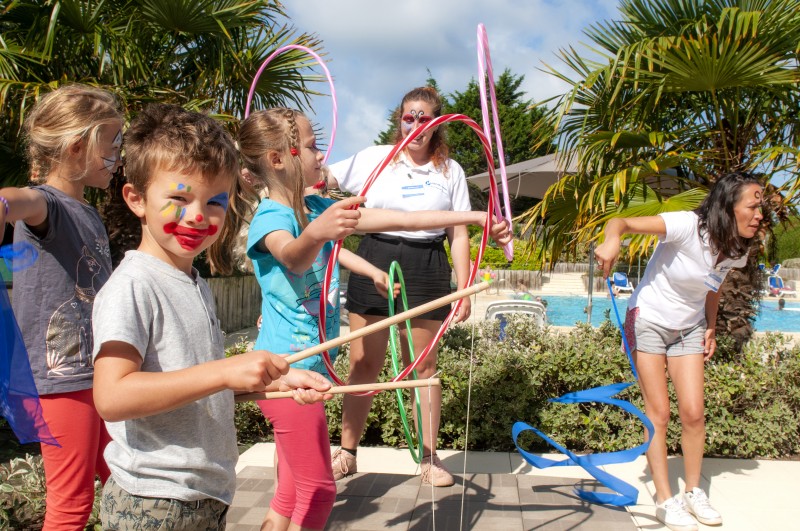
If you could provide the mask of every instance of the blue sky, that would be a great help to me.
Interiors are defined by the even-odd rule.
[[[409,0],[392,2],[377,0],[295,0],[284,5],[292,24],[299,30],[316,34],[322,41],[336,89],[339,112],[335,143],[328,162],[335,162],[371,145],[386,125],[386,117],[409,89],[425,84],[429,71],[445,93],[462,90],[478,75],[476,33],[478,24],[483,22],[487,31],[495,75],[509,67],[514,74],[525,76],[524,88],[527,98],[538,101],[564,92],[565,86],[553,76],[542,71],[546,64],[563,69],[557,58],[558,49],[570,46],[581,47],[587,40],[581,31],[597,21],[617,18],[618,0],[498,0],[479,2],[472,0]],[[330,98],[316,98],[310,119],[324,128],[320,143],[327,145],[331,121]]]

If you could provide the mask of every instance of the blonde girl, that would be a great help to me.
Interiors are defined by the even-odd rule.
[[[27,117],[23,127],[32,180],[37,184],[27,188],[0,188],[0,225],[15,221],[14,242],[28,242],[38,249],[39,257],[32,267],[15,273],[13,307],[22,331],[46,423],[61,447],[42,444],[47,491],[44,530],[83,530],[92,510],[95,475],[105,482],[110,473],[102,456],[109,437],[92,401],[92,308],[95,295],[111,274],[111,261],[107,234],[98,212],[83,199],[86,188],[106,189],[120,165],[123,119],[116,97],[105,90],[83,85],[68,85],[43,96]]]
[[[320,291],[334,240],[342,239],[357,230],[367,232],[396,229],[417,230],[449,224],[484,223],[485,214],[478,212],[450,212],[428,211],[413,213],[371,209],[348,210],[351,205],[363,203],[363,198],[353,197],[338,202],[318,195],[313,187],[323,178],[322,157],[311,123],[301,112],[283,108],[275,108],[251,114],[241,125],[238,140],[244,168],[255,186],[268,189],[269,197],[261,201],[250,225],[246,252],[253,262],[256,276],[262,289],[262,326],[254,348],[289,354],[318,344],[318,315],[326,311],[326,334],[329,339],[339,334],[338,264],[334,272],[324,307],[320,307]],[[330,459],[330,445],[324,409],[321,403],[300,407],[292,400],[272,400],[258,404],[273,425],[280,468],[278,486],[262,529],[323,529],[331,511],[336,493]],[[342,264],[353,272],[370,279],[376,290],[387,296],[388,274],[343,249],[339,257]],[[327,374],[320,355],[293,365]],[[510,237],[504,223],[493,226],[493,233],[501,240]]]

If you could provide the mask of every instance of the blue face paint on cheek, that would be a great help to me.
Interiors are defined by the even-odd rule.
[[[223,192],[212,197],[209,201],[209,203],[216,203],[220,205],[226,212],[228,207],[229,201],[229,193]]]

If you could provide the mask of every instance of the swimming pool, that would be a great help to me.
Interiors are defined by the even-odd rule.
[[[755,330],[761,332],[769,331],[782,332],[800,332],[800,301],[790,299],[786,299],[785,311],[778,311],[776,300],[762,301],[761,310],[755,322]],[[577,322],[586,322],[586,314],[584,310],[587,304],[587,297],[577,296],[547,296],[547,319],[549,324],[559,326],[572,326]],[[606,310],[611,310],[611,299],[607,295],[593,296],[592,325],[597,326],[604,320]],[[616,299],[617,307],[622,320],[627,308],[627,297]],[[616,318],[612,309],[610,316],[612,322],[616,323]]]

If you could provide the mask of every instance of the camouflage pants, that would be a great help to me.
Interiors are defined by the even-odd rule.
[[[101,522],[104,530],[135,531],[224,531],[226,526],[227,505],[217,500],[207,499],[191,502],[186,502],[172,499],[139,497],[126,492],[115,483],[112,476],[106,483],[103,490],[100,512]]]

